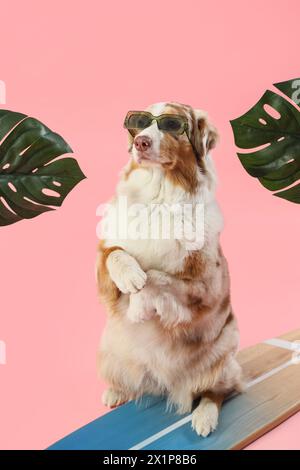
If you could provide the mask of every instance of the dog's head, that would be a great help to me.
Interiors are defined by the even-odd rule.
[[[204,176],[209,169],[209,164],[206,159],[208,152],[215,147],[218,137],[216,129],[209,121],[205,112],[199,109],[194,109],[189,106],[174,102],[158,103],[150,106],[143,112],[129,112],[125,120],[125,126],[129,131],[129,149],[135,165],[145,167],[158,166],[165,170],[168,176],[191,192],[195,189],[198,180],[197,175],[200,171]]]

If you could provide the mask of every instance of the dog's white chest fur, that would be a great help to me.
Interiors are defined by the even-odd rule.
[[[177,209],[181,210],[183,206],[191,207],[193,211],[196,205],[205,207],[202,214],[203,219],[203,236],[206,231],[205,239],[209,233],[214,234],[220,231],[222,225],[220,213],[215,201],[206,201],[205,187],[195,195],[188,195],[181,187],[173,185],[164,175],[159,168],[145,169],[141,168],[131,172],[127,178],[122,179],[118,185],[116,197],[111,204],[117,210],[107,213],[104,221],[106,225],[113,229],[114,237],[106,240],[106,246],[119,246],[134,257],[145,271],[152,269],[159,269],[169,273],[174,273],[181,270],[185,259],[188,253],[187,244],[197,250],[197,243],[201,249],[202,242],[200,238],[192,242],[183,236],[176,238],[174,228],[179,219]],[[162,227],[164,214],[168,214],[169,230],[167,234],[162,232],[167,227]],[[190,220],[195,234],[197,229],[194,220]],[[140,235],[137,240],[136,233]],[[145,217],[140,217],[142,212]],[[197,230],[202,230],[202,226]],[[135,231],[138,226],[139,230]]]
[[[145,271],[151,269],[162,269],[168,272],[174,272],[179,269],[187,252],[182,245],[182,241],[174,239],[174,236],[167,239],[161,239],[161,227],[154,226],[156,220],[154,212],[159,210],[168,211],[172,227],[174,217],[170,210],[171,205],[175,202],[181,202],[184,195],[182,190],[173,187],[163,176],[162,172],[158,169],[139,169],[132,172],[127,179],[120,182],[117,189],[117,195],[112,204],[116,207],[124,207],[125,201],[127,205],[127,211],[124,210],[120,217],[109,215],[105,223],[111,225],[123,223],[126,228],[127,234],[123,233],[120,237],[120,227],[116,227],[115,233],[117,234],[116,239],[106,240],[106,245],[111,246],[116,245],[121,247],[137,259],[141,266]],[[130,229],[138,228],[142,236],[135,240],[135,234],[130,233]],[[155,239],[151,238],[151,229],[155,236],[159,237]],[[142,210],[146,216],[141,217]],[[144,223],[144,227],[136,227]]]

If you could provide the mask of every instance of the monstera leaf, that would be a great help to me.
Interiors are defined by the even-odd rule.
[[[300,104],[300,79],[293,79],[295,80],[291,80],[275,84],[273,85],[277,88],[290,98],[298,105]]]
[[[244,168],[250,175],[259,179],[260,183],[270,191],[276,191],[274,195],[296,203],[300,203],[300,113],[297,107],[280,95],[271,91],[267,90],[257,104],[246,113],[231,122],[236,144],[240,149],[253,149],[248,153],[241,153],[237,154]],[[300,78],[286,82],[275,84],[276,87],[297,104],[300,104]]]
[[[75,158],[56,159],[65,153],[72,153],[72,150],[62,137],[53,132],[39,121],[26,115],[6,110],[0,110],[0,225],[8,225],[23,219],[29,219],[47,211],[53,210],[53,206],[60,206],[67,195],[74,187],[78,183],[85,178]]]

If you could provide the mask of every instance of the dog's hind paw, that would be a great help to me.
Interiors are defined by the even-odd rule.
[[[102,402],[104,405],[112,408],[120,405],[126,402],[127,401],[123,394],[120,392],[111,388],[108,388],[103,392],[102,397]]]
[[[153,305],[153,300],[150,293],[147,292],[147,287],[143,287],[145,288],[137,293],[130,294],[129,306],[127,312],[127,316],[130,321],[134,323],[143,322],[152,318],[155,314],[155,309]]]

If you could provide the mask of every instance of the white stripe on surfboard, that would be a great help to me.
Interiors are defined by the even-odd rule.
[[[299,340],[294,342],[289,341],[277,338],[272,338],[274,339],[271,339],[264,341],[264,344],[266,344],[278,347],[292,351],[300,351],[300,342]]]
[[[190,414],[185,417],[177,421],[171,425],[154,434],[148,438],[140,442],[129,449],[130,450],[140,450],[144,448],[173,431],[181,427],[186,424],[192,420],[192,414]],[[292,358],[279,366],[265,373],[254,379],[249,381],[245,386],[246,390],[250,388],[265,380],[290,366],[295,364],[295,362]],[[273,340],[268,340],[264,342],[268,344],[267,341],[271,341]],[[286,349],[294,350],[296,349],[287,348]],[[294,342],[290,344],[295,344]],[[272,345],[276,345],[272,343]]]
[[[259,383],[260,383],[265,380],[286,368],[291,365],[295,365],[295,360],[292,358],[279,366],[261,375],[256,378],[249,381],[245,386],[246,389],[250,388]]]

